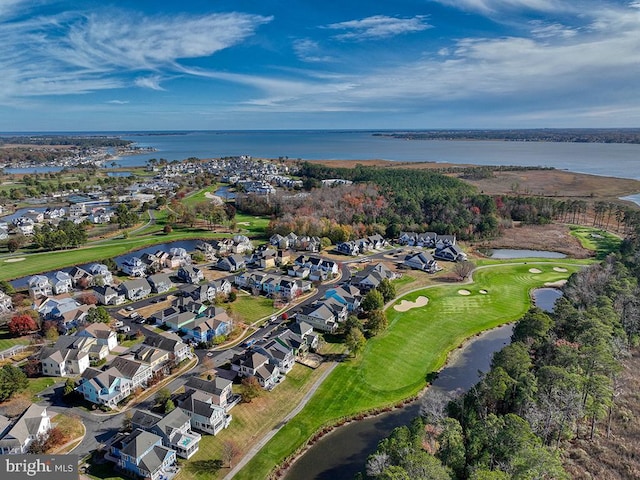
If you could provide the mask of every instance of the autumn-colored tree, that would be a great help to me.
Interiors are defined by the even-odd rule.
[[[78,300],[81,304],[88,305],[95,305],[99,302],[95,294],[88,292],[84,292],[86,293],[82,293],[78,298]]]
[[[49,451],[57,447],[62,445],[66,441],[66,437],[64,433],[60,427],[53,427],[48,433],[45,443],[45,451]]]
[[[34,319],[30,316],[25,314],[15,314],[11,319],[8,325],[9,331],[12,335],[17,336],[21,336],[34,331],[38,330],[38,326]]]
[[[223,442],[222,461],[228,465],[228,468],[231,468],[234,457],[240,453],[240,449],[238,447],[236,443],[231,440],[227,440]]]

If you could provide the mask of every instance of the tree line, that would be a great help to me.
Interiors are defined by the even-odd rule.
[[[490,369],[477,384],[462,396],[451,399],[431,392],[424,399],[420,417],[410,426],[398,429],[380,443],[378,450],[368,459],[366,477],[381,479],[427,478],[448,479],[558,479],[569,478],[562,465],[562,450],[576,439],[593,442],[598,436],[609,436],[611,420],[616,411],[616,400],[621,388],[619,377],[622,362],[632,348],[640,343],[640,308],[638,278],[640,271],[637,250],[631,242],[626,242],[626,253],[609,256],[601,263],[586,268],[570,278],[552,314],[533,308],[515,324],[510,344],[494,355]]]

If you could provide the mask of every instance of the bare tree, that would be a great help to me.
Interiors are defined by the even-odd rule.
[[[236,443],[230,440],[223,441],[222,458],[224,464],[225,462],[228,466],[228,468],[232,468],[232,464],[234,457],[240,453],[240,451]]]
[[[380,453],[375,453],[369,457],[366,466],[366,470],[367,476],[374,477],[381,475],[384,470],[391,464],[389,456],[387,453],[382,452]]]
[[[471,273],[474,269],[476,265],[472,262],[467,260],[463,260],[465,261],[456,262],[453,271],[457,274],[461,281],[465,280]]]

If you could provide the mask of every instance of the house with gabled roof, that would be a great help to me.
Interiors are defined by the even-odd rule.
[[[126,302],[125,295],[109,285],[105,285],[103,286],[96,286],[92,289],[98,301],[102,305],[119,305]]]
[[[113,285],[113,278],[112,274],[106,265],[98,263],[92,263],[88,268],[89,273],[94,276],[94,285]]]
[[[93,275],[86,270],[75,265],[69,272],[74,286],[85,288],[93,285]]]
[[[12,298],[4,292],[0,290],[0,314],[4,314],[9,313],[12,309],[13,307],[12,302]]]
[[[317,330],[325,332],[335,333],[338,328],[338,320],[334,311],[327,305],[323,302],[314,301],[312,304],[304,306],[301,311],[297,315],[297,321],[302,321],[307,323]]]
[[[173,449],[165,447],[160,436],[140,429],[137,429],[130,434],[118,434],[109,446],[109,454],[104,457],[116,463],[118,469],[137,478],[142,478],[152,480],[162,480],[168,477],[168,472],[176,462],[176,453]]]
[[[234,254],[229,256],[221,258],[216,264],[216,268],[226,271],[235,272],[246,268],[246,265],[244,257],[238,254]]]
[[[184,265],[179,269],[177,274],[180,279],[185,282],[193,284],[197,284],[204,279],[204,275],[202,271],[198,268],[191,265]]]
[[[177,401],[177,405],[191,420],[191,428],[195,430],[214,435],[228,427],[232,419],[232,415],[228,414],[226,409],[217,404],[214,400],[214,394],[208,392],[208,391],[185,386],[185,393],[178,397]]]
[[[264,355],[269,359],[269,362],[277,367],[280,373],[285,374],[289,372],[293,367],[295,363],[295,354],[293,349],[285,344],[277,341],[276,339],[271,339],[265,342],[261,342],[255,346],[255,350]]]
[[[361,252],[360,247],[357,242],[353,241],[344,241],[346,242],[341,242],[337,244],[336,249],[338,252],[346,255],[355,256]]]
[[[135,410],[131,420],[132,428],[144,430],[152,433],[162,438],[162,444],[166,447],[174,450],[179,457],[187,459],[191,457],[198,451],[201,435],[192,431],[190,417],[182,410],[177,408],[163,416],[161,416],[139,410]]]
[[[147,276],[147,280],[151,287],[153,292],[161,294],[167,292],[172,288],[173,284],[168,274],[161,273]]]
[[[140,278],[124,281],[120,286],[120,291],[128,300],[135,301],[143,299],[150,295],[152,290],[151,286],[148,281],[144,278]]]
[[[90,366],[90,351],[96,344],[95,339],[84,338],[62,335],[58,339],[54,345],[49,347],[44,347],[40,352],[39,356],[43,375],[48,376],[57,376],[64,377],[80,375]]]
[[[179,363],[183,360],[192,356],[189,346],[183,342],[179,336],[171,332],[161,332],[158,334],[147,335],[143,341],[144,344],[158,348],[169,352],[169,360],[175,364]]]
[[[152,368],[147,364],[138,360],[122,357],[116,357],[111,363],[111,368],[116,368],[125,379],[130,380],[132,388],[143,387],[145,386],[152,375]]]
[[[170,359],[170,352],[159,348],[144,344],[138,344],[131,347],[127,355],[121,358],[125,358],[138,361],[151,367],[152,371],[167,370]]]
[[[113,350],[118,345],[116,332],[109,328],[106,324],[97,322],[88,325],[83,329],[78,330],[75,335],[82,337],[94,338],[97,344],[107,346],[109,351]]]
[[[372,264],[368,266],[360,272],[356,273],[351,280],[351,284],[359,288],[364,293],[378,286],[384,278],[391,280],[397,278],[397,275],[382,263],[378,263],[376,264]]]
[[[134,387],[131,380],[127,378],[115,367],[110,367],[104,371],[90,367],[83,372],[83,373],[76,390],[83,395],[84,399],[92,403],[99,405],[105,405],[113,408],[132,393]]]
[[[438,270],[438,266],[436,261],[433,256],[429,253],[425,251],[421,251],[407,255],[403,261],[403,265],[413,269],[424,271],[430,273],[434,273]]]
[[[125,259],[121,267],[122,272],[130,276],[139,277],[143,277],[146,272],[146,266],[139,257],[132,256]]]
[[[211,403],[228,411],[237,404],[240,399],[239,395],[234,395],[232,389],[233,381],[217,376],[210,380],[197,377],[190,377],[184,385],[185,393],[188,394],[193,390],[202,392],[210,395]]]
[[[73,290],[73,284],[72,277],[67,273],[63,271],[57,271],[53,276],[51,280],[52,287],[55,294],[58,295],[64,293],[68,293]]]
[[[325,299],[332,298],[341,303],[347,306],[348,312],[353,312],[359,309],[362,297],[360,290],[356,287],[352,285],[345,285],[329,289],[325,292]]]
[[[467,256],[458,245],[447,245],[442,248],[436,248],[434,253],[434,257],[440,259],[454,262],[467,260]]]
[[[43,275],[35,275],[30,278],[28,282],[28,287],[29,293],[32,298],[37,298],[49,296],[53,294],[53,289],[47,277]]]
[[[17,420],[13,423],[3,416],[0,416],[0,454],[24,454],[28,453],[31,443],[38,438],[42,437],[48,433],[52,427],[50,418],[47,413],[46,407],[35,404],[31,404],[20,416]]]

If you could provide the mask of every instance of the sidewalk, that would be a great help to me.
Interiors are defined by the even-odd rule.
[[[334,362],[316,381],[308,392],[304,396],[299,403],[275,428],[265,435],[262,439],[255,443],[247,453],[227,475],[222,480],[230,480],[270,441],[280,430],[286,424],[301,411],[315,393],[320,386],[328,376],[336,367],[338,363]]]

